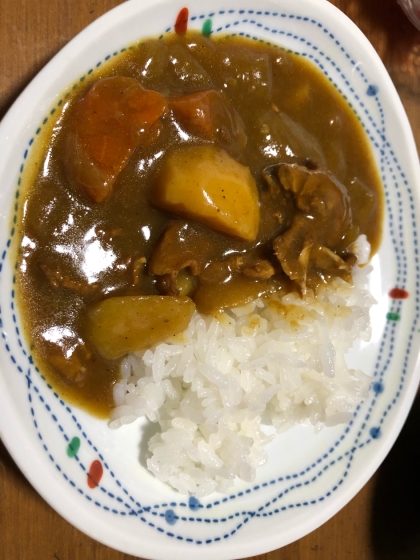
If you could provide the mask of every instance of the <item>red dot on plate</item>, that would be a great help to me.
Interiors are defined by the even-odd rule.
[[[102,477],[103,473],[103,467],[100,461],[99,460],[95,460],[91,464],[87,479],[88,486],[93,489],[97,487]]]
[[[409,293],[405,290],[398,288],[394,288],[389,292],[389,296],[393,299],[406,299],[409,297]]]
[[[188,21],[189,13],[188,8],[184,7],[179,13],[176,20],[175,27],[175,32],[180,35],[185,34],[187,30],[188,26]]]

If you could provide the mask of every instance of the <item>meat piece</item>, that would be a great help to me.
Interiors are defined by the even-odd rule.
[[[214,260],[208,264],[200,275],[199,279],[201,284],[222,284],[228,282],[232,275],[238,273],[242,273],[242,269],[244,265],[244,260],[242,256],[238,255],[231,255],[224,260]]]
[[[67,174],[71,182],[81,188],[92,201],[101,202],[109,195],[119,174],[123,170],[135,148],[142,142],[147,142],[149,135],[156,133],[156,126],[160,117],[167,111],[167,102],[159,92],[144,89],[138,81],[132,78],[117,76],[103,79],[95,83],[75,105],[73,122],[67,137],[67,148],[64,162]]]
[[[175,221],[170,224],[150,257],[148,265],[148,273],[164,277],[164,282],[161,286],[167,286],[165,293],[176,295],[177,291],[176,285],[176,281],[179,271],[188,268],[195,277],[200,274],[208,260],[215,250],[207,235],[203,234],[203,231],[197,229],[183,221]]]
[[[244,259],[242,256],[238,255],[230,255],[223,263],[223,265],[226,266],[228,271],[230,272],[234,272],[241,271],[244,265]]]
[[[195,290],[197,283],[197,277],[186,271],[186,269],[181,269],[178,273],[166,274],[158,277],[156,281],[156,286],[159,293],[163,295],[176,296],[190,296]]]
[[[272,264],[267,260],[261,259],[253,264],[243,268],[242,271],[245,276],[251,277],[257,279],[268,279],[275,275],[275,270]]]
[[[83,381],[87,373],[86,360],[90,358],[90,354],[87,350],[85,346],[84,346],[68,355],[69,354],[64,355],[58,349],[56,353],[51,353],[49,359],[50,363],[59,373],[62,376],[72,383],[79,384]]]
[[[317,234],[317,241],[322,245],[332,248],[336,245],[351,226],[352,218],[349,195],[345,186],[343,185],[328,172],[319,170],[311,170],[306,167],[293,164],[280,164],[278,172],[278,177],[283,188],[293,194],[296,207],[306,215],[311,216],[312,221],[316,224],[314,228]]]
[[[172,273],[168,273],[157,277],[156,283],[156,287],[159,293],[163,295],[175,296],[179,295],[177,284],[177,280],[178,272],[174,272]]]
[[[89,361],[92,357],[92,353],[88,346],[80,339],[72,329],[70,325],[55,325],[42,332],[42,338],[50,348],[49,353],[49,363],[55,372],[71,384],[79,385],[84,381],[89,369]]]
[[[223,93],[215,90],[208,90],[170,99],[169,106],[173,113],[175,118],[184,129],[205,138],[213,141],[233,155],[239,155],[243,150],[247,142],[244,123],[236,110]]]
[[[273,250],[287,276],[296,283],[303,295],[310,286],[315,276],[324,280],[336,276],[349,279],[354,260],[350,257],[345,260],[336,253],[337,248],[352,224],[352,216],[347,188],[327,172],[291,164],[280,164],[278,171],[278,176],[282,189],[292,194],[297,211],[289,228],[273,240]]]
[[[114,228],[108,231],[103,230],[99,228],[95,228],[96,236],[100,239],[101,239],[107,243],[109,243],[113,241],[116,237],[119,237],[123,235],[123,229],[121,228]]]
[[[259,239],[263,242],[267,242],[273,239],[287,229],[291,225],[293,218],[296,213],[296,207],[294,203],[293,195],[282,188],[277,177],[277,173],[278,165],[273,168],[266,168],[263,173],[263,177],[266,187],[260,194],[260,209],[261,217],[260,222]]]
[[[55,268],[46,263],[39,263],[38,265],[47,278],[51,286],[56,289],[62,287],[69,289],[81,294],[88,294],[94,292],[98,288],[98,284],[90,284],[80,279],[72,279],[61,271],[59,267]]]
[[[354,255],[347,260],[345,260],[329,249],[323,246],[320,246],[311,251],[311,265],[322,278],[325,282],[326,279],[338,276],[346,280],[350,280],[352,268],[355,264]]]
[[[314,243],[315,233],[308,218],[299,213],[295,218],[290,228],[286,230],[283,234],[275,238],[273,242],[273,250],[280,263],[285,274],[298,285],[302,293],[306,293],[306,284],[310,253]]]

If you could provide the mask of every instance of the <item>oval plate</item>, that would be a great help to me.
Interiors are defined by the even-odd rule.
[[[418,247],[419,197],[416,189],[420,182],[417,155],[410,128],[399,98],[377,54],[362,33],[345,16],[325,0],[301,0],[292,7],[289,0],[258,1],[258,11],[250,0],[237,2],[214,0],[210,10],[207,1],[195,0],[190,8],[188,27],[208,33],[233,33],[277,43],[313,61],[349,102],[365,127],[384,183],[386,202],[384,237],[380,252],[374,257],[370,288],[378,302],[372,313],[373,337],[369,344],[359,345],[350,358],[374,377],[369,398],[357,409],[350,425],[326,429],[316,436],[311,429],[297,427],[276,438],[269,448],[270,461],[261,468],[253,485],[238,483],[233,494],[212,496],[203,501],[185,498],[154,478],[138,460],[150,426],[138,422],[118,431],[64,402],[35,368],[22,331],[14,290],[16,257],[13,248],[20,202],[20,185],[27,158],[42,131],[65,100],[66,94],[141,37],[158,36],[171,32],[183,4],[161,0],[132,0],[104,15],[71,41],[40,73],[18,99],[0,125],[1,242],[0,279],[1,332],[0,353],[0,436],[26,477],[59,514],[93,538],[127,553],[158,560],[196,558],[221,560],[260,554],[285,545],[312,531],[342,508],[362,487],[384,459],[403,426],[419,382],[419,272]]]

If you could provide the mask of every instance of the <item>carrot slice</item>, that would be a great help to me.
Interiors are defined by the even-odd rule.
[[[169,106],[173,112],[176,119],[186,126],[191,127],[209,137],[213,135],[216,127],[215,118],[217,115],[215,108],[223,103],[221,95],[216,90],[208,90],[170,99]]]
[[[75,117],[73,127],[68,136],[67,154],[65,162],[68,175],[71,181],[81,187],[90,199],[96,202],[101,202],[109,195],[119,174],[127,164],[132,153],[139,144],[146,141],[151,129],[155,138],[157,123],[167,110],[167,102],[161,94],[155,91],[144,89],[136,79],[119,76],[98,80],[75,105]]]
[[[128,104],[129,108],[137,112],[133,115],[138,121],[138,122],[146,125],[150,127],[163,115],[167,108],[167,103],[164,97],[156,91],[150,90],[137,90],[137,92],[128,99]]]
[[[187,131],[217,143],[222,148],[228,151],[232,156],[237,158],[242,152],[247,142],[247,138],[244,124],[239,114],[224,93],[216,90],[207,90],[169,99],[169,106],[176,121]]]

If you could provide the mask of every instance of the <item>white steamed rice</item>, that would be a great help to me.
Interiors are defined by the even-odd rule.
[[[353,272],[353,285],[338,279],[320,289],[316,297],[311,292],[302,300],[295,292],[283,297],[274,296],[269,300],[258,300],[246,306],[222,314],[217,318],[195,314],[187,330],[173,342],[160,344],[142,353],[128,355],[122,363],[122,379],[114,388],[115,408],[112,412],[110,427],[117,428],[145,416],[152,422],[159,422],[161,431],[150,439],[148,467],[157,477],[182,493],[191,493],[201,497],[216,491],[227,491],[234,483],[236,477],[249,482],[254,480],[256,468],[267,461],[266,445],[273,439],[262,431],[261,424],[271,424],[279,433],[296,424],[313,425],[315,429],[347,422],[352,418],[354,409],[367,395],[371,379],[360,370],[348,369],[345,356],[356,339],[369,340],[371,331],[368,311],[375,302],[366,287],[370,265]],[[362,235],[354,246],[361,263],[367,260],[369,245]]]

